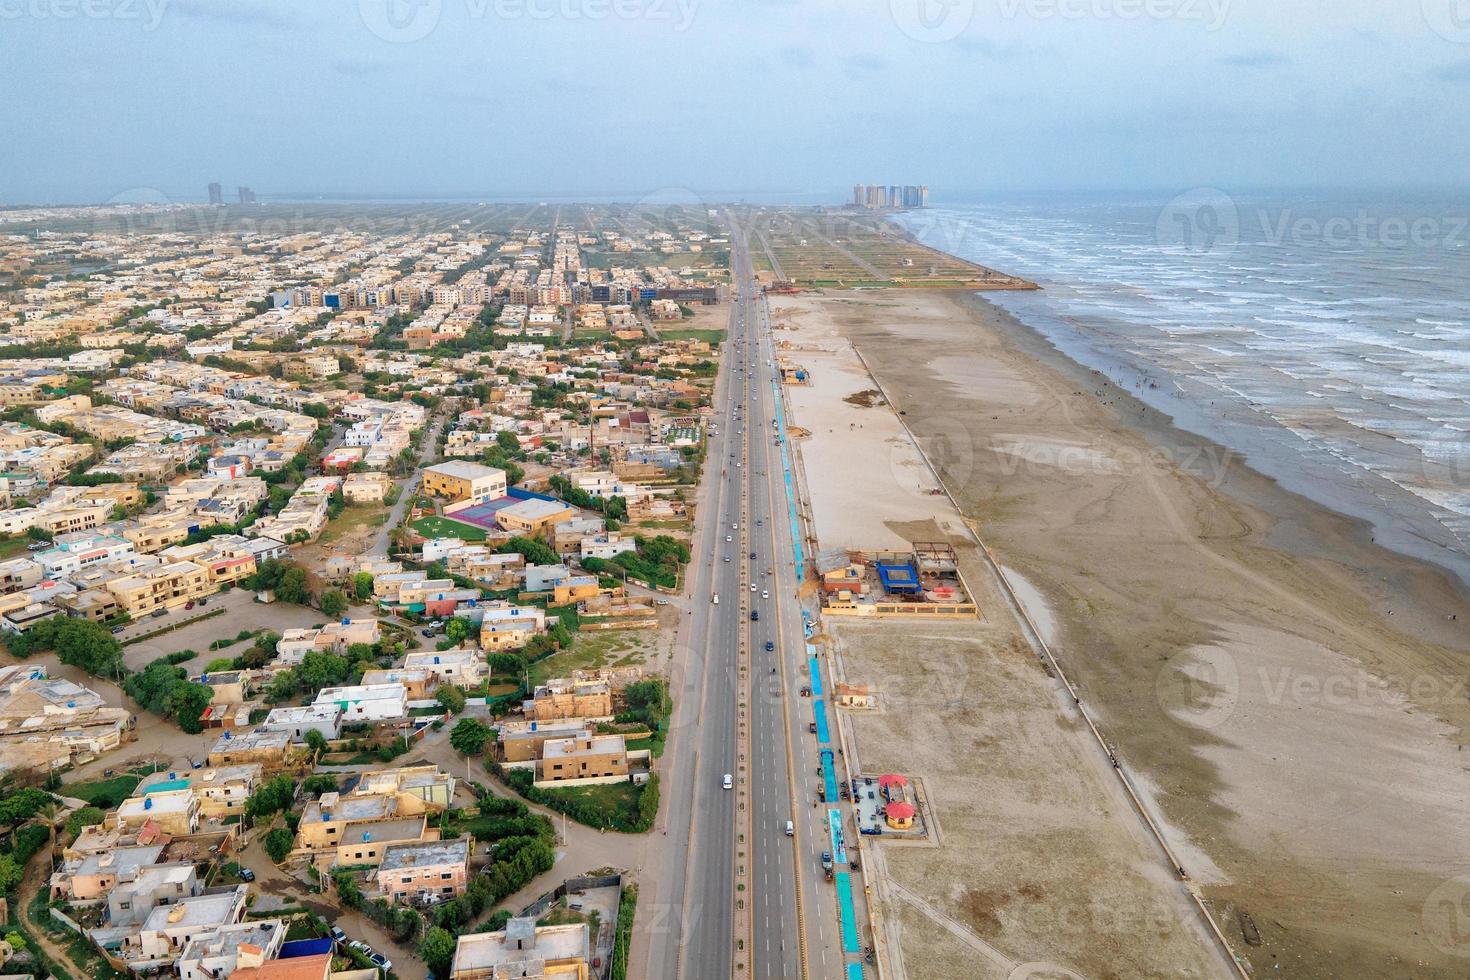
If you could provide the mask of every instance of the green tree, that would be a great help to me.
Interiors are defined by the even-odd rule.
[[[288,856],[293,846],[294,836],[290,830],[284,827],[278,827],[272,829],[265,834],[262,840],[262,845],[274,863],[280,864]]]
[[[443,928],[436,926],[428,930],[418,948],[419,957],[427,966],[432,975],[442,978],[448,976],[456,948],[456,940],[450,932]]]
[[[457,714],[465,708],[466,698],[464,692],[456,687],[448,685],[442,685],[436,693],[436,698],[448,713]]]
[[[347,610],[348,606],[346,595],[339,589],[331,589],[323,592],[320,601],[321,610],[327,616],[334,619],[338,618]]]
[[[289,776],[282,774],[271,778],[259,786],[246,801],[245,812],[246,819],[252,824],[261,818],[272,816],[276,813],[289,809],[295,797],[295,783]]]
[[[459,721],[451,732],[450,739],[451,746],[462,755],[479,755],[493,732],[488,726],[473,718],[464,718]]]
[[[87,827],[102,823],[106,817],[106,812],[97,806],[85,806],[69,814],[65,826],[66,832],[73,837],[78,835]]]
[[[522,537],[513,537],[496,549],[496,553],[518,553],[524,556],[528,563],[538,565],[554,565],[559,563],[559,559],[556,553],[545,544],[535,539]]]
[[[304,605],[308,604],[310,595],[306,585],[306,573],[301,567],[291,566],[282,574],[279,584],[275,587],[276,598],[282,601]]]
[[[446,625],[446,637],[457,645],[463,642],[469,634],[469,623],[464,619],[455,615]]]
[[[327,746],[327,741],[324,735],[318,729],[308,729],[304,736],[304,741],[307,747],[314,753],[318,754],[324,751]]]
[[[372,574],[365,572],[361,572],[354,575],[353,580],[353,590],[355,598],[362,602],[372,599],[374,587],[374,578]]]
[[[0,894],[8,894],[18,885],[24,875],[24,868],[9,854],[0,854]]]
[[[13,951],[17,953],[25,951],[27,944],[25,938],[16,932],[10,932],[5,935],[4,939],[5,943],[9,945]]]
[[[337,791],[339,786],[338,777],[332,773],[316,773],[306,778],[303,782],[301,788],[303,792],[312,795],[318,795],[325,792]]]

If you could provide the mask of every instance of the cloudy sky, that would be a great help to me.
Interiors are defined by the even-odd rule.
[[[87,202],[155,194],[178,200],[201,198],[210,179],[272,195],[576,196],[745,195],[751,199],[826,200],[860,181],[929,183],[939,200],[1014,191],[1310,186],[1464,186],[1470,175],[1470,0],[0,0],[0,53],[7,83],[0,89],[0,203]]]

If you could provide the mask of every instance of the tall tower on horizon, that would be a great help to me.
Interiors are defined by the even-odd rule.
[[[853,190],[853,205],[863,208],[866,204],[866,187],[862,184],[855,184]]]
[[[223,205],[223,194],[222,185],[218,182],[211,182],[208,186],[208,191],[209,203],[212,205]]]
[[[252,204],[256,203],[256,196],[254,191],[247,186],[242,185],[237,188],[239,204]]]

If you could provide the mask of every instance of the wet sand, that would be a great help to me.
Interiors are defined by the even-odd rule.
[[[1025,602],[1045,602],[1058,656],[1116,749],[1142,783],[1235,952],[1249,959],[1254,970],[1295,977],[1463,977],[1470,966],[1470,935],[1453,916],[1469,894],[1470,841],[1464,815],[1470,797],[1470,762],[1461,750],[1470,713],[1464,685],[1470,654],[1470,601],[1446,573],[1376,546],[1368,527],[1286,491],[1213,444],[1178,430],[1165,418],[1065,357],[1015,319],[970,295],[886,292],[808,294],[789,302],[797,315],[829,320],[857,347],[998,559],[1029,582]],[[822,489],[809,455],[818,441],[850,439],[835,425],[802,448],[820,528]],[[904,514],[868,513],[858,505],[859,525],[900,527]],[[933,508],[909,516],[932,528]]]

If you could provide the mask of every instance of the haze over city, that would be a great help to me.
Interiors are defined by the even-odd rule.
[[[844,192],[850,170],[899,175],[920,169],[946,199],[1011,190],[1298,186],[1443,186],[1470,175],[1470,137],[1460,108],[1470,87],[1470,49],[1451,0],[1314,4],[1231,0],[897,0],[856,4],[817,0],[718,3],[705,0],[171,0],[6,0],[0,11],[0,53],[13,80],[0,97],[8,131],[25,135],[0,149],[0,202],[87,204],[144,187],[173,199],[198,200],[206,178],[255,187],[265,195],[641,196],[677,187],[705,196],[815,200]]]

